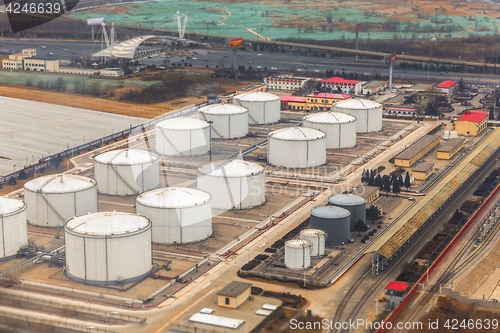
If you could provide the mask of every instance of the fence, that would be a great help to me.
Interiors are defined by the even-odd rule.
[[[478,299],[470,298],[466,296],[460,294],[459,292],[447,287],[441,287],[440,292],[441,293],[445,295],[453,298],[462,303],[469,304],[477,306],[482,306],[492,308],[500,309],[500,304],[498,300],[496,299],[492,299],[488,300],[484,299]]]

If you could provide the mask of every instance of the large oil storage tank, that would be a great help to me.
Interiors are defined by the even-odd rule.
[[[309,268],[311,264],[310,265],[312,247],[310,242],[306,240],[295,239],[285,242],[285,264],[288,269],[293,270],[304,270]]]
[[[311,211],[310,220],[310,227],[316,229],[320,229],[326,232],[328,236],[326,239],[326,245],[331,247],[341,245],[349,240],[350,236],[350,213],[348,210],[334,206],[326,206],[322,207],[316,207]]]
[[[14,257],[22,246],[28,243],[27,232],[26,204],[22,201],[16,199],[0,196],[0,261]]]
[[[326,149],[336,149],[354,147],[356,144],[356,117],[344,113],[334,112],[320,112],[303,117],[303,127],[313,128],[321,131],[326,134]]]
[[[27,207],[27,220],[30,224],[42,227],[62,227],[66,221],[70,218],[98,210],[97,199],[97,185],[95,180],[90,178],[68,174],[56,174],[36,178],[24,184],[24,196]]]
[[[146,218],[136,214],[120,212],[99,212],[75,217],[65,223],[65,236],[66,274],[73,280],[90,284],[110,284],[134,281],[142,278],[148,275],[152,268],[151,227],[151,222]]]
[[[211,145],[210,130],[210,125],[205,121],[199,119],[188,117],[177,117],[159,122],[156,126],[156,150],[160,155],[175,156],[191,156],[202,155],[208,153]]]
[[[304,168],[318,166],[326,163],[326,134],[316,129],[303,127],[293,127],[289,128],[285,128],[274,131],[268,134],[268,147],[267,158],[270,165],[279,166],[294,168]]]
[[[382,128],[382,105],[374,101],[363,99],[354,98],[338,102],[333,105],[333,111],[338,112],[345,113],[356,117],[356,133],[364,133],[380,131]]]
[[[209,123],[211,122],[212,129],[211,138],[227,139],[240,138],[246,136],[248,133],[248,109],[237,105],[229,104],[213,104],[202,107],[197,110],[198,118]]]
[[[325,231],[318,229],[305,229],[300,232],[299,238],[310,242],[312,247],[311,252],[311,257],[319,257],[325,255],[325,245],[327,236]]]
[[[212,200],[210,195],[204,192],[195,189],[176,187],[168,187],[153,190],[140,194],[136,200],[136,209],[137,213],[146,217],[152,222],[152,239],[154,243],[169,244],[183,244],[195,242],[203,240],[209,237],[213,233],[212,224]]]
[[[212,197],[212,206],[216,209],[248,209],[265,203],[265,181],[264,168],[258,164],[237,159],[231,161],[225,160],[207,163],[199,167],[197,173],[197,188],[202,191],[209,193]]]
[[[235,104],[247,108],[249,112],[248,116],[250,124],[269,124],[278,122],[281,116],[280,97],[276,95],[265,92],[256,91],[258,92],[249,92],[237,95],[233,97],[233,104]]]
[[[104,194],[122,196],[138,194],[152,189],[158,187],[160,183],[159,174],[159,157],[155,154],[147,151],[134,149],[121,149],[106,152],[96,156],[94,159],[94,173],[98,188],[99,193]]]
[[[330,205],[337,206],[347,210],[350,212],[350,231],[354,230],[354,226],[356,222],[360,220],[366,223],[366,200],[359,196],[352,194],[339,194],[330,197],[328,201]]]

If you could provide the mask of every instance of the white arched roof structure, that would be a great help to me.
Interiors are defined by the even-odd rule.
[[[153,38],[157,38],[160,36],[149,35],[141,36],[130,39],[105,49],[93,54],[94,57],[107,57],[124,58],[133,59],[136,51],[140,44],[149,39]]]

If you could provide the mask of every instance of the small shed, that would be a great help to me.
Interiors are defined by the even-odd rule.
[[[408,290],[410,286],[408,283],[397,281],[391,281],[386,285],[385,289],[387,290],[386,295],[386,309],[392,310],[397,307],[406,296]]]
[[[432,174],[433,170],[434,164],[430,163],[418,163],[413,167],[412,171],[412,175],[415,180],[424,181]]]
[[[220,291],[218,293],[218,306],[223,307],[236,309],[242,304],[250,297],[251,293],[251,284],[243,282],[234,281],[230,283]]]

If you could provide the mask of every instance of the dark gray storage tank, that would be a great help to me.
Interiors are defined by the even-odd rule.
[[[329,247],[341,245],[349,241],[350,235],[350,217],[351,213],[347,210],[336,206],[325,206],[323,207],[316,207],[311,211],[310,222],[310,227],[313,228],[320,229],[326,232],[328,236],[326,239],[326,246]]]
[[[355,225],[358,220],[362,220],[366,224],[366,200],[359,196],[352,194],[339,194],[331,197],[328,199],[329,205],[336,206],[343,208],[347,210],[351,213],[350,218],[350,230],[353,231]]]

